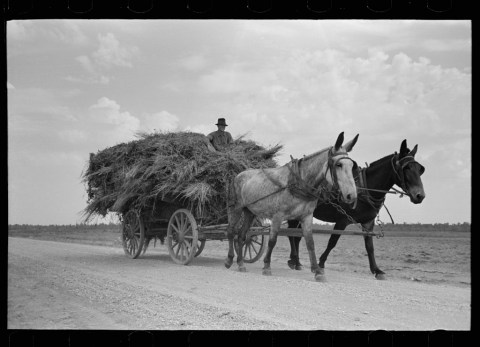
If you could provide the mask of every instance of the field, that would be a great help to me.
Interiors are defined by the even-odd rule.
[[[471,232],[445,231],[385,231],[385,236],[374,240],[376,261],[378,266],[387,274],[387,278],[394,278],[436,284],[446,284],[464,287],[471,287]],[[9,227],[9,236],[46,240],[107,246],[121,248],[119,225],[99,225],[97,226],[21,226]],[[326,264],[326,272],[330,269],[347,273],[352,272],[370,276],[367,256],[362,237],[345,235],[341,237],[335,249],[331,252]],[[276,247],[272,256],[272,267],[285,266],[289,256],[290,249],[287,237],[279,237]],[[208,241],[201,256],[210,256],[221,259],[225,257],[228,245],[227,241]],[[318,259],[328,242],[329,235],[315,235],[316,254]],[[300,260],[305,267],[305,271],[309,271],[308,254],[303,239],[300,245]],[[168,254],[166,246],[157,242],[156,247],[151,244],[146,254],[153,251]]]

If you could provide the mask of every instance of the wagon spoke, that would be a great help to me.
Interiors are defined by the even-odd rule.
[[[184,253],[185,255],[185,248],[184,243],[182,243],[180,244],[181,250],[181,255],[180,259],[182,259],[183,260],[185,256]]]
[[[191,251],[191,244],[190,244],[186,241],[184,241],[185,248],[187,252],[188,255]]]
[[[258,240],[252,240],[251,244],[253,245],[253,243],[254,243],[260,246],[261,248],[262,244],[263,243],[256,241]]]

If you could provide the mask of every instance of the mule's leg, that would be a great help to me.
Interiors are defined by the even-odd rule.
[[[301,270],[302,266],[299,261],[299,256],[298,252],[299,248],[299,244],[301,239],[301,237],[292,236],[288,236],[289,241],[291,250],[290,255],[290,260],[287,261],[287,265],[292,269]],[[299,222],[295,220],[288,220],[288,228],[297,228],[301,227]]]
[[[242,209],[236,206],[232,207],[234,208],[229,209],[229,223],[226,230],[229,246],[228,254],[224,264],[226,268],[230,268],[233,262],[234,254],[234,246],[235,228],[242,215]]]
[[[324,269],[326,260],[327,260],[328,256],[333,249],[336,245],[341,235],[339,234],[331,234],[326,249],[320,257],[319,260],[319,266],[323,269]],[[347,223],[342,221],[343,222],[337,222],[334,227],[333,229],[336,230],[344,230],[348,224]]]
[[[270,229],[268,245],[266,253],[264,259],[264,266],[262,271],[263,275],[271,275],[271,270],[270,266],[271,260],[271,255],[274,247],[275,247],[277,240],[277,234],[280,227],[282,221],[277,218],[273,218],[271,221],[271,225]]]
[[[255,215],[248,210],[249,209],[244,208],[244,212],[243,217],[244,215],[243,223],[241,229],[238,234],[237,245],[237,260],[238,268],[240,272],[246,272],[246,268],[244,264],[243,257],[243,249],[246,239],[246,235],[252,224],[254,219]]]
[[[313,237],[312,232],[312,227],[313,217],[311,214],[308,216],[303,218],[301,222],[302,226],[303,235],[305,239],[306,245],[309,255],[311,267],[311,271],[315,274],[314,277],[316,281],[324,281],[325,279],[323,269],[320,268],[316,262],[316,257],[315,253]]]
[[[385,280],[385,273],[381,270],[378,267],[375,260],[373,240],[372,236],[364,236],[364,240],[367,253],[371,272],[374,274],[376,279],[381,280]],[[370,221],[370,222],[362,224],[367,231],[373,231],[374,225],[374,220]]]

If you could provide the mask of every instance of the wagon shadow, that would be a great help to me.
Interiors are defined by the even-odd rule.
[[[196,258],[194,258],[189,265],[183,265],[177,264],[180,266],[196,266],[215,267],[224,268],[223,263],[223,259],[218,257],[210,257],[201,255],[203,256]],[[149,261],[158,261],[167,263],[172,264],[176,264],[172,259],[169,254],[164,254],[160,253],[152,254],[153,253],[148,254],[146,253],[138,258],[138,260]]]

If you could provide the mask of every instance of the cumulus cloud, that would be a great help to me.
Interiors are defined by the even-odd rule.
[[[470,129],[471,101],[471,74],[452,68],[443,68],[422,57],[415,59],[405,53],[389,54],[378,49],[371,49],[364,58],[333,49],[323,49],[314,51],[300,50],[262,62],[256,61],[249,65],[245,63],[220,66],[199,78],[197,88],[211,95],[226,95],[223,101],[216,101],[217,108],[226,111],[231,129],[238,133],[251,133],[252,137],[267,143],[277,143],[288,137],[290,143],[294,140],[298,149],[288,149],[308,154],[308,150],[317,150],[322,138],[333,138],[341,131],[346,131],[347,138],[358,133],[381,140],[396,149],[402,139],[398,138],[399,134],[424,141],[438,142],[442,136],[454,136],[455,131]]]
[[[115,143],[130,141],[135,139],[135,134],[141,131],[149,132],[160,131],[174,131],[178,129],[180,120],[179,117],[165,110],[150,114],[144,114],[139,117],[134,116],[127,111],[122,109],[116,101],[103,96],[94,104],[89,107],[89,120],[93,123],[89,126],[95,130],[97,140],[102,141],[98,145],[99,148],[109,146]]]
[[[89,107],[89,114],[90,118],[96,125],[97,130],[96,139],[101,142],[104,147],[116,143],[123,142],[134,139],[134,135],[138,130],[140,126],[140,120],[132,115],[127,111],[121,111],[120,106],[117,102],[106,97],[102,97],[93,105]]]
[[[99,46],[94,52],[89,55],[82,55],[75,58],[80,64],[87,74],[87,77],[68,76],[67,80],[75,82],[80,82],[104,84],[108,84],[111,79],[107,76],[107,71],[117,67],[124,68],[133,68],[133,60],[138,56],[139,50],[136,46],[130,46],[122,45],[114,35],[108,32],[106,35],[98,35]]]
[[[166,111],[162,111],[157,113],[144,115],[141,122],[141,126],[142,130],[149,132],[156,131],[173,131],[177,129],[180,121],[179,117],[170,113]]]
[[[98,35],[99,47],[96,51],[92,53],[92,57],[95,63],[104,68],[111,68],[116,66],[121,67],[132,67],[132,60],[138,53],[138,48],[134,46],[127,46],[121,45],[117,38],[112,33],[108,33],[105,35]]]

